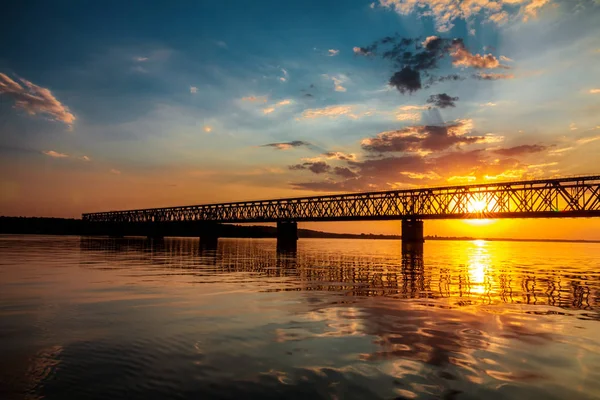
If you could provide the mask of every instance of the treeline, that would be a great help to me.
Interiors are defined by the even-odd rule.
[[[37,234],[60,235],[85,235],[90,233],[89,227],[85,222],[80,219],[50,218],[40,217],[0,217],[0,233],[5,234]],[[218,236],[220,237],[257,238],[275,238],[277,233],[276,227],[269,226],[236,225],[230,224],[220,224]],[[346,234],[331,233],[305,229],[298,229],[298,236],[301,238],[350,238],[373,239],[399,239],[400,235]],[[184,227],[174,227],[173,232],[175,236],[197,236],[193,229],[191,230]]]

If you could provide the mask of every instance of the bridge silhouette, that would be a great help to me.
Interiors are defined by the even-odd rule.
[[[197,233],[202,242],[216,244],[218,237],[218,223],[277,223],[277,248],[295,248],[297,239],[297,223],[323,221],[365,221],[402,220],[402,244],[418,244],[424,242],[423,221],[427,219],[571,218],[600,217],[600,175],[583,176],[452,186],[429,187],[410,189],[250,201],[90,213],[82,214],[82,218],[90,227],[90,232],[121,236],[133,234],[155,237],[162,237],[175,234],[179,230]]]

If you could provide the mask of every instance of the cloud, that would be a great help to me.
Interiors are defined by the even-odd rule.
[[[43,151],[42,153],[48,156],[55,158],[66,158],[70,156],[68,155],[63,153],[57,152],[53,150],[49,150],[47,151]]]
[[[399,130],[382,132],[373,138],[366,138],[361,141],[361,146],[365,151],[382,153],[387,152],[394,152],[417,153],[421,151],[441,151],[457,145],[465,145],[484,142],[486,137],[476,136],[464,136],[472,131],[472,120],[458,120],[446,125],[430,125],[410,126]]]
[[[494,80],[510,79],[514,79],[516,77],[512,74],[490,73],[480,73],[478,74],[474,74],[473,77],[474,79],[491,81]]]
[[[322,161],[318,161],[314,162],[306,162],[302,164],[298,164],[290,166],[289,167],[290,170],[308,170],[316,174],[321,174],[329,172],[333,168],[326,163]]]
[[[576,142],[579,145],[587,144],[595,141],[600,140],[600,135],[598,136],[590,137],[578,139]]]
[[[80,159],[87,162],[91,161],[91,158],[85,155],[83,156],[81,156]]]
[[[497,106],[497,103],[491,102],[487,102],[489,103],[483,103],[479,105],[482,107],[493,107]]]
[[[279,107],[291,104],[291,100],[287,99],[284,99],[268,107],[262,109],[264,114],[269,114],[275,111]]]
[[[322,76],[327,79],[331,79],[334,83],[334,90],[340,92],[346,92],[346,89],[342,84],[348,81],[349,81],[348,77],[342,74],[340,75],[335,76],[331,76],[327,74],[323,74]]]
[[[324,156],[329,159],[335,159],[345,161],[355,161],[357,158],[356,154],[350,153],[345,153],[337,151],[335,152],[329,152],[323,153],[323,157]]]
[[[421,114],[419,113],[397,113],[396,112],[395,117],[397,121],[417,121],[421,119]]]
[[[345,116],[349,118],[356,119],[360,116],[354,112],[355,107],[351,105],[334,105],[316,109],[309,109],[305,110],[302,114],[302,118],[309,119],[313,119],[325,117],[332,118],[337,118],[341,116]]]
[[[550,2],[550,0],[506,0],[502,1],[482,0],[461,1],[457,0],[379,0],[380,6],[391,9],[402,15],[414,13],[421,17],[433,17],[438,31],[443,32],[448,31],[453,28],[454,22],[458,19],[469,21],[479,17],[486,18],[490,21],[499,24],[506,22],[509,18],[521,15],[524,22],[538,15],[539,9]]]
[[[122,172],[116,169],[110,169],[110,171],[109,172],[116,175],[120,175],[121,173]]]
[[[438,63],[446,57],[451,57],[453,67],[484,69],[509,68],[508,66],[501,64],[498,58],[491,54],[482,55],[474,54],[468,51],[462,39],[458,38],[449,39],[436,36],[430,36],[423,40],[416,38],[391,37],[387,36],[366,47],[355,48],[355,53],[373,56],[379,56],[394,63],[399,70],[393,73],[388,82],[389,86],[396,88],[402,94],[411,94],[439,82],[463,80],[467,77],[457,74],[451,74],[443,76],[435,76],[432,71],[438,68]]]
[[[50,90],[36,85],[22,78],[17,82],[13,80],[3,73],[0,73],[0,94],[5,94],[14,99],[15,103],[15,107],[25,110],[29,115],[44,114],[49,116],[54,120],[62,122],[71,127],[76,119],[69,109],[65,106],[53,96]]]
[[[249,97],[244,97],[241,99],[242,101],[255,102],[259,102],[266,103],[267,101],[267,96],[247,96]]]
[[[398,111],[405,111],[424,110],[428,108],[428,107],[424,105],[423,106],[417,105],[407,105],[405,106],[400,106],[398,109]]]
[[[402,69],[402,70],[395,72],[393,76],[389,79],[389,85],[396,88],[401,94],[408,93],[412,93],[417,91],[421,89],[422,87],[420,72],[412,68],[407,66]]]
[[[508,57],[504,56],[500,56],[500,61],[509,62],[514,62],[514,60]]]
[[[480,69],[508,68],[506,66],[502,65],[496,57],[491,54],[480,55],[471,53],[467,50],[462,42],[461,42],[454,45],[450,54],[453,59],[453,65],[459,67],[470,67]]]
[[[266,144],[261,146],[262,147],[272,147],[278,150],[287,150],[298,147],[306,146],[310,146],[310,143],[304,141],[296,140],[295,141],[287,142],[279,142]]]
[[[333,170],[333,174],[345,178],[354,178],[358,177],[358,174],[346,167],[335,167]]]
[[[548,146],[538,145],[522,145],[518,146],[493,150],[493,153],[505,156],[513,157],[516,156],[528,154],[532,154],[542,152],[548,149]]]
[[[190,86],[189,90],[191,94],[196,94],[198,90],[198,88],[193,86]]]
[[[328,56],[335,56],[339,54],[339,50],[335,49],[329,49],[328,52]]]
[[[220,47],[223,48],[227,48],[228,46],[226,42],[222,41],[216,41],[215,44]]]
[[[149,60],[149,58],[147,57],[136,57],[133,59],[137,62],[145,62]]]
[[[355,46],[353,49],[354,54],[365,56],[369,56],[372,55],[371,51],[369,51],[369,49],[364,47],[360,47]]]
[[[283,76],[278,78],[282,82],[286,82],[288,79],[288,71],[286,69],[282,68],[281,69],[282,74],[283,72]]]
[[[429,96],[427,103],[433,104],[435,106],[439,108],[455,107],[455,102],[459,100],[459,97],[452,97],[444,93],[440,93],[442,94],[437,94]]]
[[[590,89],[589,92],[591,94],[600,94],[600,89]]]
[[[572,131],[579,129],[578,128],[576,124],[577,123],[572,122],[571,124],[570,122],[569,129]]]
[[[208,133],[212,132],[213,128],[211,126],[207,125],[206,124],[203,128],[204,132]]]

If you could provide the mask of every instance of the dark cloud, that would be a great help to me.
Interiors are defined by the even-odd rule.
[[[421,76],[420,72],[410,67],[404,67],[403,69],[397,72],[396,71],[389,81],[389,85],[394,87],[401,93],[412,93],[421,89],[422,87]]]
[[[333,171],[334,174],[343,178],[356,178],[358,175],[353,171],[346,167],[335,167]]]
[[[478,136],[466,136],[466,134],[471,132],[471,120],[459,120],[452,123],[444,125],[427,125],[411,126],[398,130],[379,133],[376,137],[364,139],[361,143],[363,149],[370,152],[416,152],[425,150],[434,151],[440,151],[445,150],[453,146],[464,144],[471,144],[484,141],[486,137]]]
[[[426,102],[432,104],[439,108],[455,107],[455,102],[459,100],[459,97],[452,97],[444,93],[439,94],[431,95]]]
[[[454,67],[485,69],[510,68],[501,64],[498,58],[491,54],[473,54],[467,49],[462,39],[458,38],[449,39],[431,35],[423,40],[419,38],[404,38],[397,36],[388,36],[365,47],[355,47],[353,51],[357,54],[372,56],[379,56],[384,59],[391,61],[398,69],[389,80],[389,84],[402,93],[413,93],[423,88],[427,88],[435,83],[447,81],[456,81],[466,79],[466,77],[456,74],[441,76],[434,75],[432,71],[438,68],[439,62],[446,57],[450,57]]]
[[[315,174],[319,174],[326,173],[331,171],[331,167],[326,163],[322,161],[315,162],[306,162],[302,164],[298,164],[287,167],[291,170],[309,170]]]
[[[505,156],[509,156],[511,157],[520,155],[537,153],[545,151],[549,146],[537,145],[521,145],[518,146],[493,150],[494,153]]]
[[[279,150],[287,150],[293,148],[305,146],[311,146],[311,144],[307,142],[298,140],[294,141],[288,142],[284,142],[272,143],[262,145],[261,147],[272,147]]]
[[[294,188],[299,189],[329,192],[359,191],[366,190],[387,190],[399,187],[398,185],[409,185],[422,186],[436,184],[446,184],[450,182],[461,182],[464,177],[475,176],[495,176],[508,171],[523,171],[524,166],[517,160],[513,158],[497,159],[497,157],[490,157],[488,152],[484,150],[473,150],[469,151],[457,151],[431,158],[412,155],[394,156],[349,163],[355,172],[355,176],[338,180],[330,178],[317,182],[301,182],[292,184]]]

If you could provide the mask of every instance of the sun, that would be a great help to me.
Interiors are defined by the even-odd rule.
[[[467,211],[470,213],[481,213],[486,212],[488,208],[488,203],[484,200],[486,199],[473,199],[468,203],[467,207]]]

